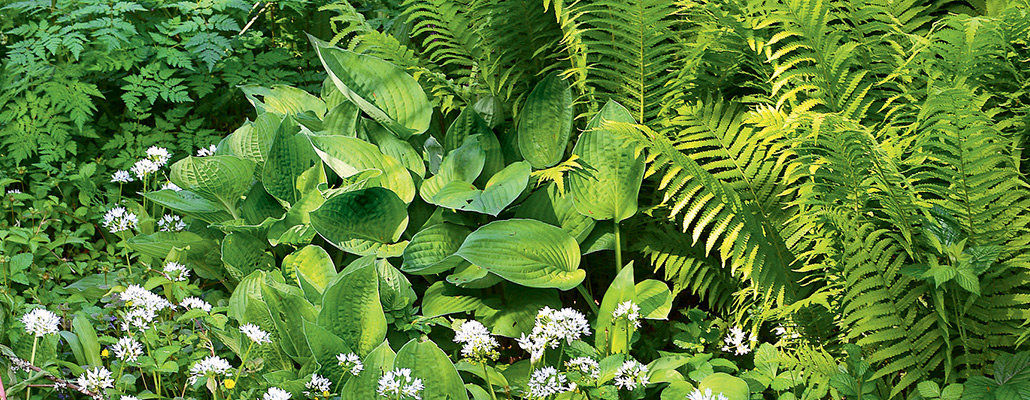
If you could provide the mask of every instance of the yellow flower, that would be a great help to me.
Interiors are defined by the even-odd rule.
[[[235,386],[236,382],[232,379],[225,379],[223,382],[224,385],[227,389],[232,390]]]
[[[100,353],[103,358],[108,358],[110,354],[107,348],[104,349],[100,352],[102,353]]]

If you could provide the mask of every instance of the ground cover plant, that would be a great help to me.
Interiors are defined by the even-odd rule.
[[[210,21],[239,8],[238,22],[264,20],[261,32],[290,32],[277,46],[293,50],[288,75],[243,62],[226,50],[194,54],[208,72],[177,66],[198,79],[255,67],[269,79],[192,93],[187,109],[158,93],[148,97],[148,113],[179,113],[209,130],[171,130],[164,141],[141,138],[131,147],[105,136],[97,148],[118,148],[118,157],[83,158],[66,132],[111,129],[110,121],[137,118],[131,88],[120,95],[126,106],[36,129],[16,124],[42,105],[26,77],[53,83],[64,77],[22,73],[30,32],[83,32],[107,25],[73,25],[48,13],[60,4],[14,3],[3,8],[13,44],[4,51],[9,80],[0,104],[24,104],[0,112],[2,135],[35,135],[35,147],[7,136],[0,234],[3,286],[0,309],[3,396],[32,398],[361,399],[1030,399],[1027,212],[1030,191],[1024,177],[1030,30],[1028,2],[732,1],[409,0],[360,4],[176,4],[156,8],[210,7],[204,27],[245,37]],[[69,33],[65,43],[39,54],[46,68],[110,55],[110,39]],[[274,19],[267,9],[287,9],[321,31]],[[245,98],[249,111],[212,114],[230,96]],[[80,74],[80,85],[95,85],[112,72],[99,67],[100,75]],[[59,143],[61,152],[40,145],[39,137]],[[47,112],[74,113],[57,105]]]

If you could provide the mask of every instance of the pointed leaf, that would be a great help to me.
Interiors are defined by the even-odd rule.
[[[484,189],[480,190],[470,183],[459,181],[453,181],[444,186],[433,198],[431,203],[455,210],[472,211],[496,216],[510,204],[517,199],[527,186],[531,170],[530,164],[523,162],[516,162],[505,168],[490,178]]]
[[[373,257],[365,257],[355,261],[346,271],[338,276],[326,289],[323,296],[322,309],[318,316],[318,324],[341,338],[351,350],[362,356],[368,354],[373,348],[384,340],[387,329],[387,324],[379,296],[379,280]]]
[[[342,243],[356,239],[361,239],[382,244],[396,242],[407,226],[408,218],[405,203],[391,191],[378,186],[340,194],[326,200],[321,207],[310,213],[311,224],[319,234],[329,242],[342,248]]]
[[[234,210],[237,203],[243,195],[248,192],[253,181],[255,165],[252,161],[245,160],[234,156],[221,156],[195,157],[189,156],[172,165],[170,180],[182,189],[194,192],[208,200],[217,202],[223,205],[227,211]]]
[[[262,172],[262,182],[268,193],[286,204],[295,205],[305,193],[299,191],[296,183],[299,177],[321,160],[304,134],[290,134],[281,127],[276,133],[276,137],[268,153],[268,157]]]
[[[438,173],[424,181],[420,188],[420,195],[425,202],[430,202],[440,189],[453,181],[466,182],[472,182],[481,174],[486,158],[486,154],[478,140],[466,140],[461,147],[446,154],[440,166]]]
[[[534,168],[541,169],[553,166],[562,160],[571,132],[574,109],[571,88],[558,72],[552,72],[537,84],[529,95],[519,117],[518,132],[518,147],[522,155]]]
[[[379,170],[383,175],[369,179],[368,184],[379,186],[392,190],[406,203],[410,203],[415,194],[414,184],[409,171],[394,158],[381,152],[377,146],[356,138],[341,136],[325,136],[309,135],[308,137],[319,156],[329,167],[341,177],[347,178],[369,170]]]
[[[401,269],[407,273],[423,275],[436,274],[450,270],[463,261],[460,257],[451,257],[461,246],[466,237],[470,234],[471,230],[463,226],[446,223],[439,223],[423,229],[414,235],[403,253],[403,262]]]
[[[364,368],[358,376],[349,378],[341,391],[341,400],[362,400],[375,399],[379,397],[377,393],[378,381],[385,373],[392,370],[396,356],[388,343],[384,341],[363,358]]]
[[[576,208],[581,213],[598,220],[614,219],[618,222],[635,215],[637,208],[637,198],[644,172],[644,156],[639,155],[613,132],[603,128],[603,121],[635,123],[629,111],[614,101],[609,101],[594,117],[587,125],[587,131],[580,135],[573,152],[580,157],[579,161],[586,169],[572,174],[568,177],[571,195]]]
[[[562,290],[569,290],[579,284],[585,278],[585,271],[579,269],[580,255],[578,243],[570,236],[559,228],[538,221],[525,219],[512,219],[492,222],[478,229],[468,236],[456,254],[473,264],[485,269],[505,279],[525,286],[543,288],[558,288]]]
[[[468,400],[464,384],[457,370],[447,355],[434,342],[427,340],[412,339],[398,351],[395,360],[394,368],[407,368],[411,370],[412,377],[422,379],[424,384],[424,389],[421,394],[423,400]]]

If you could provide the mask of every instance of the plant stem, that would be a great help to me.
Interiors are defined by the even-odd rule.
[[[613,220],[614,232],[615,249],[616,269],[616,274],[620,273],[623,267],[622,260],[621,242],[620,233],[620,223]]]
[[[599,307],[595,303],[592,296],[589,293],[587,289],[582,282],[575,288],[581,293],[585,301],[594,313],[595,315],[599,315]]]
[[[120,367],[115,382],[115,389],[118,390],[118,385],[122,377],[125,365],[125,360],[121,360]]]
[[[34,336],[32,349],[30,355],[30,364],[35,365],[34,360],[38,342],[39,336]],[[31,388],[26,386],[26,400],[30,400],[31,392]]]
[[[485,361],[482,362],[483,367],[484,377],[485,380],[490,393],[491,397],[492,400],[497,400],[494,389],[493,389]]]

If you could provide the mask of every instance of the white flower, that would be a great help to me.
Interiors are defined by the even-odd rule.
[[[149,159],[141,159],[134,164],[131,170],[139,179],[143,179],[147,175],[154,172],[158,171],[161,165],[160,165]]]
[[[153,310],[146,308],[133,308],[124,314],[121,325],[121,329],[125,331],[129,331],[133,328],[143,331],[149,328],[151,323],[156,318],[156,314]]]
[[[143,355],[143,346],[136,340],[130,337],[121,337],[112,347],[112,351],[118,359],[129,362],[135,362],[139,356]]]
[[[166,148],[162,148],[154,146],[152,146],[146,150],[148,158],[160,167],[161,166],[165,165],[171,156],[170,152]]]
[[[364,368],[360,358],[354,353],[341,353],[337,355],[338,364],[348,372],[355,376],[359,375]]]
[[[640,311],[640,307],[631,301],[627,300],[627,301],[620,303],[613,312],[613,319],[617,319],[624,318],[635,328],[639,329],[641,325],[639,311]]]
[[[26,372],[32,371],[32,365],[29,361],[16,357],[11,357],[10,359],[15,370],[22,370]]]
[[[243,333],[255,343],[259,345],[265,343],[271,343],[270,334],[264,331],[256,325],[248,323],[240,327],[241,332]]]
[[[305,396],[312,397],[328,397],[332,382],[328,379],[321,376],[316,373],[311,375],[311,380],[304,385],[309,390],[304,392]]]
[[[200,377],[210,377],[220,375],[232,376],[231,366],[229,362],[217,356],[208,356],[208,357],[195,363],[190,370],[191,375],[188,379],[188,384],[195,384]]]
[[[404,368],[389,371],[379,379],[377,391],[379,395],[390,399],[401,398],[406,400],[410,399],[421,400],[421,392],[424,388],[422,380],[418,378],[412,378],[410,369]]]
[[[648,367],[634,360],[630,360],[623,363],[623,365],[616,371],[615,380],[616,387],[627,390],[633,390],[638,386],[645,386],[649,384]]]
[[[104,367],[98,367],[90,369],[86,369],[84,373],[78,377],[77,382],[78,386],[87,390],[98,394],[104,389],[113,387],[112,373]]]
[[[17,194],[21,194],[23,192],[19,189],[10,189],[5,192],[9,195]]]
[[[137,216],[133,213],[128,212],[124,207],[119,206],[110,210],[104,215],[102,225],[112,233],[117,233],[135,228],[138,222]]]
[[[688,395],[687,400],[729,400],[721,391],[718,395],[713,395],[713,392],[711,388],[707,388],[703,394],[699,388],[695,388],[693,392]]]
[[[263,396],[263,400],[288,400],[292,397],[291,393],[279,388],[275,387],[271,387]]]
[[[111,182],[116,183],[128,183],[134,180],[127,170],[117,170],[112,176]]]
[[[580,338],[591,334],[589,325],[582,313],[570,308],[564,308],[560,310],[555,310],[545,306],[539,311],[530,335],[523,334],[518,340],[520,347],[531,353],[532,362],[536,362],[541,358],[546,347],[557,348],[563,340],[569,344]]]
[[[732,328],[724,339],[725,344],[722,348],[723,351],[728,352],[733,351],[737,355],[747,355],[751,350],[751,343],[756,341],[757,337],[752,333],[749,335],[740,328],[736,326]]]
[[[535,398],[542,398],[561,393],[572,391],[576,389],[575,383],[570,383],[565,375],[558,373],[554,367],[548,366],[535,370],[532,374],[528,383],[529,395]]]
[[[566,362],[566,367],[570,369],[576,369],[594,379],[599,378],[599,363],[590,357],[577,357]]]
[[[164,214],[162,218],[157,221],[157,224],[159,231],[166,232],[178,232],[182,231],[186,229],[186,224],[182,220],[180,216],[168,214]]]
[[[42,337],[48,334],[54,334],[58,333],[58,326],[60,323],[60,318],[54,313],[42,308],[36,308],[26,314],[20,319],[25,326],[26,332],[37,337]]]
[[[185,281],[189,279],[190,273],[189,269],[185,265],[174,262],[170,262],[165,265],[163,269],[165,273],[169,275],[174,281]]]
[[[216,146],[213,144],[206,148],[202,148],[198,149],[197,153],[197,157],[203,157],[213,155],[216,151],[217,150]]]
[[[537,362],[541,359],[548,345],[548,340],[546,337],[522,334],[520,338],[517,339],[517,342],[521,348],[531,354],[531,362],[535,364]]]
[[[178,192],[183,190],[180,187],[175,184],[171,182],[167,182],[162,185],[161,190],[172,190]]]
[[[184,299],[179,305],[183,307],[188,310],[195,309],[200,309],[206,312],[210,312],[212,306],[207,302],[196,297],[191,296]]]
[[[147,290],[141,286],[133,284],[126,288],[123,292],[119,294],[119,298],[125,301],[127,307],[138,309],[142,308],[155,313],[167,308],[172,308],[173,306],[169,301],[162,297]]]
[[[487,359],[496,360],[500,354],[497,351],[498,343],[485,326],[479,322],[474,320],[463,322],[455,333],[454,341],[457,343],[464,343],[462,350],[462,355],[474,362],[483,362]]]

